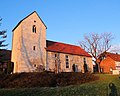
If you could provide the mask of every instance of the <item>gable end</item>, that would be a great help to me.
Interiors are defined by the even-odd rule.
[[[21,22],[27,18],[34,13],[36,13],[39,18],[43,24],[46,28],[47,30],[47,27],[40,17],[35,10],[34,12],[33,12],[21,20],[15,27],[12,31],[13,32],[21,23]]]

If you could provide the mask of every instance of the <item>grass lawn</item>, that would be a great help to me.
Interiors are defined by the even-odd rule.
[[[120,80],[119,76],[112,75],[102,74],[95,74],[98,75],[100,78],[101,79],[90,83],[87,83],[79,85],[74,85],[63,87],[46,87],[28,88],[24,88],[16,89],[18,88],[12,89],[0,89],[0,96],[116,96],[114,95],[110,95],[108,94],[112,93],[110,94],[117,93],[117,96],[120,96]],[[115,84],[114,85],[114,86],[110,88],[109,85],[111,83]]]

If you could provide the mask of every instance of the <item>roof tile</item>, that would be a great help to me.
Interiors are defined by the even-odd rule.
[[[107,56],[111,58],[116,61],[120,61],[120,54],[118,54],[106,52],[105,56],[107,57]]]
[[[78,46],[68,44],[57,42],[47,40],[46,43],[47,43],[47,47],[46,50],[48,51],[57,52],[70,54],[83,56],[90,57],[92,56],[88,54],[85,50]]]

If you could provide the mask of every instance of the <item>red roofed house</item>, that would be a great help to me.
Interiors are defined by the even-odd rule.
[[[56,73],[61,72],[82,72],[93,71],[92,57],[84,50],[78,46],[67,44],[62,43],[58,42],[54,42],[52,41],[46,40],[46,31],[47,27],[37,13],[35,11],[29,15],[19,22],[15,28],[13,30],[12,52],[12,56],[11,61],[14,62],[14,73],[19,72],[31,72],[44,70],[56,72]]]
[[[106,73],[116,74],[120,74],[120,54],[117,54],[106,52],[102,55],[102,60],[100,64],[101,72]]]

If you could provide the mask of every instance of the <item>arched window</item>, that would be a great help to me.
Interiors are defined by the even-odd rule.
[[[36,33],[36,26],[34,24],[32,28],[33,33]]]
[[[82,58],[84,59],[84,71],[85,73],[88,72],[88,66],[86,62],[86,58]]]

